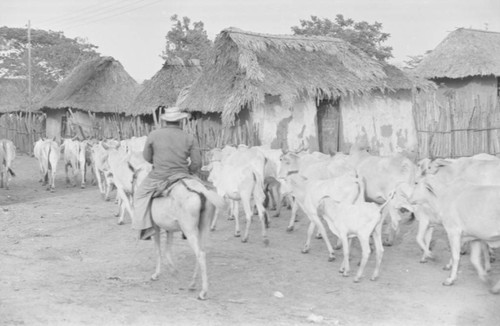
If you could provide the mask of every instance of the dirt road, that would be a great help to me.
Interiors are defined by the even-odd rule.
[[[322,240],[314,240],[310,254],[300,254],[308,225],[303,217],[292,234],[285,232],[289,211],[282,217],[272,219],[269,231],[270,246],[265,247],[260,240],[257,219],[252,225],[249,244],[233,237],[233,222],[220,217],[217,230],[211,233],[208,253],[209,291],[207,301],[196,300],[197,292],[187,291],[195,261],[194,255],[186,242],[178,234],[173,247],[179,273],[174,276],[165,272],[158,281],[149,281],[155,265],[152,241],[136,241],[128,218],[125,225],[116,225],[116,204],[103,201],[95,185],[84,189],[65,187],[63,169],[58,172],[55,193],[47,192],[37,181],[39,177],[35,158],[20,155],[15,159],[14,169],[18,176],[11,182],[11,190],[0,189],[0,325],[295,325],[316,323],[327,325],[500,325],[500,296],[491,295],[477,277],[467,256],[463,257],[457,284],[449,288],[441,285],[449,273],[441,269],[449,257],[445,236],[441,230],[436,234],[435,261],[419,264],[420,251],[414,239],[416,226],[404,226],[395,246],[386,248],[379,280],[373,282],[368,279],[374,267],[374,257],[370,258],[362,283],[353,283],[353,277],[344,278],[338,272],[342,253],[338,252],[336,262],[328,262],[326,249]],[[493,263],[493,279],[500,279],[500,262]],[[359,261],[359,247],[354,246],[352,262]]]

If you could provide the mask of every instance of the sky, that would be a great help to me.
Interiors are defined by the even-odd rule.
[[[172,27],[171,16],[175,14],[181,17],[188,16],[192,22],[202,21],[210,39],[214,40],[217,34],[225,28],[234,27],[253,32],[272,34],[292,34],[291,27],[300,24],[300,20],[308,20],[312,15],[333,20],[338,13],[357,21],[378,22],[383,24],[382,31],[392,35],[384,45],[393,46],[393,57],[389,62],[401,65],[409,56],[422,54],[433,49],[452,31],[460,27],[480,29],[500,32],[500,0],[22,0],[0,0],[0,26],[25,28],[30,20],[31,28],[65,32],[65,36],[71,38],[81,37],[98,47],[97,51],[105,56],[112,56],[121,63],[129,74],[139,82],[149,79],[162,67],[161,55],[166,43],[166,34]]]

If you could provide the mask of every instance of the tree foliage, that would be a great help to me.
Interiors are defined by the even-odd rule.
[[[33,85],[43,86],[45,88],[51,89],[75,67],[81,63],[100,55],[96,52],[97,46],[88,43],[83,39],[78,38],[72,39],[65,37],[62,32],[58,32],[33,29],[31,31],[31,74]],[[0,76],[16,78],[20,77],[25,78],[28,74],[28,37],[26,28],[18,28],[0,27],[0,51],[0,72]]]
[[[310,20],[300,20],[300,26],[294,26],[291,28],[295,35],[310,35],[336,37],[344,40],[356,46],[361,49],[373,58],[384,61],[392,57],[392,47],[383,45],[389,38],[391,34],[382,32],[382,24],[378,22],[371,24],[365,21],[357,22],[351,19],[346,19],[343,15],[338,14],[333,21],[327,18],[322,19],[312,15]]]
[[[183,17],[181,21],[177,15],[173,15],[171,18],[171,22],[173,22],[172,29],[166,34],[166,47],[164,52],[163,50],[162,58],[165,59],[176,56],[184,60],[193,59],[199,59],[203,66],[208,60],[209,53],[212,47],[212,42],[208,38],[207,33],[204,28],[204,23],[200,21],[198,22],[193,22],[191,27],[191,20],[187,17]]]

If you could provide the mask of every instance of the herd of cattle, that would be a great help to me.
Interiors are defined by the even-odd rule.
[[[287,231],[293,230],[299,206],[309,221],[306,240],[302,252],[306,253],[310,250],[312,237],[316,230],[327,246],[329,260],[335,260],[335,254],[323,221],[338,239],[335,249],[342,247],[343,255],[340,271],[345,277],[350,274],[349,251],[352,237],[358,237],[362,252],[361,262],[354,280],[360,281],[371,250],[370,239],[372,239],[376,255],[376,264],[371,280],[378,278],[383,254],[383,242],[391,243],[401,221],[418,220],[417,242],[423,252],[421,263],[433,258],[430,246],[435,225],[442,225],[448,236],[451,258],[446,268],[452,270],[443,285],[452,285],[456,279],[461,250],[466,245],[470,245],[470,259],[482,281],[489,282],[490,259],[494,259],[492,248],[500,247],[500,159],[487,153],[456,159],[424,159],[416,163],[403,155],[377,156],[354,145],[349,154],[338,153],[332,156],[317,152],[300,151],[286,152],[262,146],[249,147],[241,145],[209,150],[207,154],[208,163],[202,168],[215,191],[229,203],[229,213],[235,222],[234,236],[241,237],[238,215],[240,202],[246,217],[246,225],[242,238],[246,243],[255,209],[261,224],[261,234],[265,245],[269,243],[266,230],[269,223],[268,211],[275,210],[275,217],[280,214],[284,201],[291,205],[291,215]],[[116,199],[119,204],[118,223],[123,224],[125,211],[132,217],[134,190],[153,167],[141,157],[146,137],[136,137],[122,141],[110,140],[101,141],[66,139],[60,144],[53,140],[38,140],[34,147],[34,154],[39,163],[42,184],[47,186],[47,190],[54,191],[56,170],[61,161],[65,168],[67,184],[75,186],[79,176],[82,188],[86,186],[87,170],[106,200],[110,199],[111,190],[116,189]],[[8,140],[0,140],[1,185],[8,189],[16,147]],[[491,292],[500,293],[500,280],[491,286]],[[218,212],[211,222],[210,229],[215,230],[218,215],[226,212]],[[388,239],[383,238],[383,226],[392,231]]]

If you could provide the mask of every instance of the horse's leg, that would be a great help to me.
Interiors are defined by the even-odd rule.
[[[172,232],[167,231],[166,234],[166,253],[165,257],[167,265],[167,267],[172,274],[177,274],[178,272],[174,265],[173,259],[172,256],[172,249],[173,245],[174,233]]]
[[[206,299],[206,295],[208,290],[208,283],[206,263],[206,254],[200,247],[200,242],[198,236],[198,230],[183,230],[191,247],[195,253],[197,260],[191,283],[189,287],[190,290],[194,290],[195,288],[197,273],[199,268],[201,272],[202,282],[202,289],[198,295],[198,299],[202,300]],[[197,226],[194,227],[197,229]]]
[[[150,278],[154,281],[158,280],[161,270],[162,259],[161,250],[160,235],[160,231],[158,227],[155,227],[155,231],[156,231],[153,236],[155,245],[155,250],[157,258],[157,261],[155,273]]]

